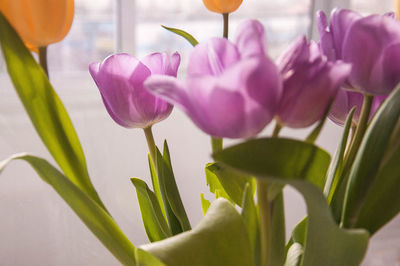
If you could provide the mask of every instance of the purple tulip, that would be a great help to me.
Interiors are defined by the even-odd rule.
[[[363,101],[363,95],[359,92],[349,91],[343,90],[339,90],[334,102],[332,105],[329,117],[333,122],[341,126],[343,126],[346,120],[347,116],[351,109],[355,106],[356,110],[353,116],[353,123],[358,123]],[[387,97],[386,95],[378,95],[374,97],[370,114],[370,119],[373,116],[382,103]]]
[[[278,59],[278,63],[283,79],[283,92],[278,115],[278,119],[282,125],[294,128],[302,128],[307,127],[320,120],[336,95],[337,91],[346,79],[351,71],[351,66],[340,61],[332,62],[328,61],[326,57],[322,55],[316,43],[311,41],[309,44],[304,36],[296,42]]]
[[[145,85],[151,92],[182,108],[198,127],[213,137],[242,138],[249,138],[260,132],[273,118],[276,113],[281,93],[281,79],[276,66],[266,55],[264,33],[264,28],[260,22],[252,20],[246,22],[239,27],[235,44],[225,39],[216,38],[196,46],[190,56],[188,70],[188,76],[186,80],[182,81],[163,75],[153,76],[146,81]]]
[[[176,77],[178,68],[180,63],[180,57],[178,53],[173,54],[171,58],[167,53],[154,53],[146,57],[141,61],[128,54],[115,54],[106,58],[102,63],[92,63],[89,68],[91,74],[100,91],[105,106],[108,112],[115,122],[124,127],[129,128],[147,128],[154,124],[167,118],[173,109],[172,105],[156,97],[147,91],[144,86],[144,81],[152,75],[162,74]]]
[[[332,13],[329,26],[325,15],[321,10],[317,16],[321,51],[331,60],[335,60],[339,59],[351,64],[353,67],[346,86],[348,89],[362,91],[369,94],[376,95],[386,95],[390,93],[400,81],[400,23],[390,13],[383,15],[373,15],[364,17],[352,11],[343,9],[335,9]]]

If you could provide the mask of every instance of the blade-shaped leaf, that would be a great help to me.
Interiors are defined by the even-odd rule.
[[[211,204],[210,201],[204,198],[204,194],[202,192],[200,195],[202,209],[203,215],[205,215]]]
[[[339,181],[338,178],[341,174],[341,170],[343,159],[347,144],[347,142],[353,119],[353,117],[355,110],[354,106],[349,113],[347,117],[342,136],[341,140],[329,167],[327,175],[326,182],[324,188],[324,193],[328,198],[329,203],[333,195],[333,193]]]
[[[173,28],[162,25],[163,28],[180,36],[186,39],[192,46],[196,46],[199,42],[190,34],[185,31],[175,28]]]
[[[51,85],[42,68],[38,65],[17,34],[0,12],[0,42],[8,72],[21,101],[23,104],[37,132],[45,145],[66,176],[77,186],[91,198],[98,203],[101,207],[105,208],[91,182],[88,173],[85,158],[77,135],[70,119],[61,101]]]
[[[136,251],[136,260],[137,266],[167,266],[167,265],[163,263],[151,254],[143,249],[137,248]]]
[[[286,235],[285,228],[284,204],[283,197],[283,192],[280,192],[271,203],[272,214],[271,229],[272,233],[271,238],[270,248],[271,248],[269,260],[269,265],[274,266],[279,266],[284,264],[285,258],[285,251],[286,253],[285,247]]]
[[[366,228],[372,235],[393,218],[400,212],[400,197],[398,196],[400,193],[400,149],[399,149],[384,166],[380,170],[363,204],[355,226],[358,228]]]
[[[236,173],[238,172],[231,171],[227,168],[217,163],[213,163],[211,164],[207,164],[206,169],[207,184],[210,185],[211,190],[215,189],[217,188],[212,188],[212,184],[210,184],[212,173],[222,187],[222,191],[226,193],[228,197],[225,197],[229,200],[231,200],[239,206],[242,206],[245,186],[248,182],[250,184],[254,196],[255,188],[255,180],[249,176]]]
[[[145,182],[139,179],[135,178],[131,178],[131,180],[136,189],[137,195],[138,200],[141,212],[143,223],[148,237],[151,242],[159,241],[166,238],[172,236],[172,234],[163,215],[155,194],[150,190]]]
[[[321,189],[310,183],[310,180],[314,181],[323,180],[329,165],[329,154],[314,145],[294,140],[273,138],[269,139],[256,139],[226,149],[214,155],[215,160],[239,171],[266,180],[271,183],[289,184],[298,190],[304,197],[308,212],[308,223],[305,249],[301,265],[308,266],[333,265],[359,265],[366,251],[368,240],[368,233],[363,230],[347,230],[339,228],[334,221],[325,197],[322,193]]]
[[[159,179],[160,189],[166,213],[167,218],[171,231],[174,235],[191,229],[191,227],[185,210],[182,202],[172,169],[170,166],[171,162],[169,160],[169,152],[164,152],[164,158],[158,149],[156,149],[156,155],[157,175]],[[164,151],[168,151],[168,147],[164,146]]]
[[[5,168],[7,164],[13,160],[23,160],[30,164],[40,177],[54,189],[72,209],[86,225],[97,237],[112,254],[124,265],[136,265],[135,260],[135,248],[124,234],[110,215],[101,207],[60,172],[45,160],[37,157],[24,154],[20,154],[12,157],[0,163],[0,172]]]
[[[165,208],[164,207],[161,194],[159,182],[157,175],[157,172],[154,166],[154,163],[151,158],[150,154],[148,154],[148,160],[151,177],[153,189],[158,202],[162,212],[163,216],[166,218]]]
[[[290,139],[279,138],[262,138],[248,141],[242,144],[234,146],[219,153],[214,156],[215,159],[219,160],[222,153],[224,158],[229,158],[229,165],[233,165],[247,169],[251,169],[255,176],[268,174],[270,176],[281,177],[287,179],[304,179],[314,184],[322,190],[325,182],[325,176],[330,160],[330,155],[325,151],[310,143],[298,141]],[[245,152],[247,157],[241,155],[236,157],[233,155],[238,155]]]
[[[254,265],[258,266],[261,262],[260,253],[260,238],[259,225],[258,210],[255,204],[254,199],[254,195],[250,184],[248,183],[245,188],[243,197],[242,212],[241,214],[248,231],[252,253],[254,256]]]
[[[213,172],[208,168],[213,164],[207,164],[205,169],[206,181],[207,185],[209,188],[211,193],[215,194],[217,198],[221,197],[226,199],[230,201],[231,203],[235,203],[230,197],[226,191],[225,190],[220,181],[214,172]]]
[[[246,228],[241,217],[230,202],[221,198],[213,202],[202,221],[192,230],[164,240],[139,247],[154,255],[167,265],[174,266],[219,266],[223,265],[236,266],[253,266],[251,250]]]
[[[373,185],[382,162],[393,132],[400,117],[400,86],[398,86],[385,101],[376,114],[366,132],[350,172],[349,180],[343,205],[343,209],[342,222],[344,227],[353,227],[356,223],[364,202]],[[400,163],[400,159],[396,157],[397,163]],[[399,193],[396,193],[392,195],[394,197]]]

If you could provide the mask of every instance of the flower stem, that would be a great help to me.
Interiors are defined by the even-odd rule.
[[[271,223],[271,208],[270,203],[268,199],[268,183],[263,180],[257,180],[257,199],[259,211],[260,232],[261,256],[261,266],[268,266],[268,260],[270,245],[270,237],[271,231],[270,233]]]
[[[152,160],[155,167],[156,167],[156,157],[155,155],[156,147],[152,131],[151,126],[143,129],[144,131],[148,146],[150,154],[150,156]]]
[[[345,159],[344,158],[345,165],[344,163],[343,173],[346,174],[350,169],[356,156],[367,128],[368,126],[368,122],[373,100],[373,96],[371,95],[364,95],[364,98],[361,110],[361,112],[358,125],[353,136],[352,137],[352,142],[351,142],[349,150]]]
[[[275,126],[275,127],[272,134],[272,137],[276,138],[276,136],[277,138],[282,128],[282,126],[277,120]]]
[[[48,78],[49,76],[48,70],[47,57],[47,46],[43,46],[38,48],[39,62],[39,63],[46,74]]]
[[[228,39],[229,29],[229,13],[225,13],[221,15],[223,15],[223,37],[227,39]]]
[[[224,139],[220,138],[211,137],[212,153],[215,153],[222,150],[223,148],[223,140]]]

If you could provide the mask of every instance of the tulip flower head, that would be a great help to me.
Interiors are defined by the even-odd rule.
[[[351,66],[340,61],[334,62],[329,62],[326,57],[321,54],[317,44],[313,42],[308,43],[305,37],[301,38],[278,59],[278,63],[283,79],[283,92],[278,115],[278,119],[282,125],[294,128],[302,128],[307,127],[320,120],[336,95],[338,90],[350,73]]]
[[[372,15],[364,17],[353,11],[342,9],[336,9],[332,12],[329,26],[325,13],[321,11],[317,15],[321,51],[331,60],[341,60],[352,65],[352,70],[347,83],[347,89],[355,90],[374,95],[388,95],[400,81],[400,39],[400,23],[394,17],[392,13],[381,15]]]
[[[145,83],[148,90],[181,108],[200,129],[212,136],[222,138],[249,138],[260,132],[272,119],[276,113],[281,93],[281,80],[276,65],[266,56],[265,47],[265,38],[263,26],[257,21],[252,20],[246,22],[239,27],[235,44],[223,38],[215,38],[205,43],[201,43],[195,47],[189,59],[188,76],[186,80],[181,81],[172,77],[156,75],[149,78]]]
[[[129,128],[147,128],[158,122],[167,118],[173,109],[172,105],[149,93],[144,87],[144,81],[152,75],[159,74],[168,75],[176,77],[178,68],[180,63],[180,57],[178,53],[173,54],[170,58],[167,53],[154,53],[146,57],[141,61],[127,54],[116,54],[107,58],[101,63],[92,63],[89,68],[91,74],[100,91],[105,106],[108,112],[115,122],[124,127]]]
[[[0,10],[5,16],[18,33],[27,46],[32,50],[36,50],[40,47],[44,47],[50,44],[61,41],[68,33],[72,24],[74,13],[74,0],[4,0],[0,0]]]
[[[213,12],[224,14],[231,13],[237,10],[242,3],[243,0],[203,0],[203,2],[207,9]]]

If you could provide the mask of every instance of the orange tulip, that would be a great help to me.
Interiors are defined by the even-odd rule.
[[[224,14],[231,13],[238,9],[240,5],[241,5],[243,0],[203,0],[204,5],[208,8],[207,9],[213,12]]]
[[[400,0],[394,0],[395,4],[395,10],[397,18],[400,19]]]
[[[25,43],[31,50],[36,51],[40,47],[44,47],[50,44],[58,42],[62,40],[66,36],[70,29],[72,23],[74,12],[74,0],[0,0],[0,10],[5,16],[16,30]]]

